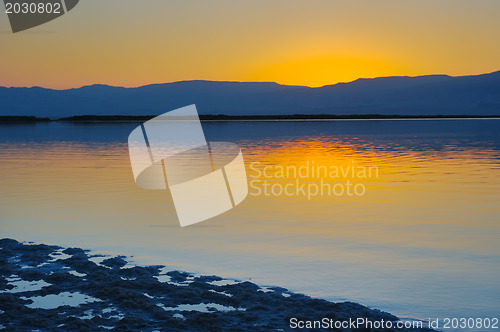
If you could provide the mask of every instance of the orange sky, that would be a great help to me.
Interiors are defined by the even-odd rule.
[[[314,86],[350,81],[362,77],[435,74],[463,75],[484,73],[500,70],[500,0],[467,1],[463,0],[388,0],[345,1],[323,0],[274,0],[270,1],[198,0],[83,0],[75,9],[58,19],[30,30],[12,34],[5,13],[0,13],[0,86],[39,86],[63,89],[98,83],[122,86],[138,86],[146,84],[196,79],[252,81],[274,81],[279,83]]]

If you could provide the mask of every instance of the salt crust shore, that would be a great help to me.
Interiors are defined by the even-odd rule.
[[[124,256],[109,257],[100,255],[78,248],[65,248],[41,244],[21,243],[12,239],[0,239],[0,329],[10,331],[154,331],[290,331],[290,318],[294,317],[300,320],[320,320],[324,317],[342,321],[361,317],[376,321],[384,320],[397,321],[397,316],[350,302],[334,303],[291,292],[281,287],[262,287],[247,281],[241,282],[213,276],[196,275],[180,271],[172,271],[163,266],[137,266],[129,264]],[[431,331],[427,329],[394,329],[384,331]],[[383,331],[377,329],[365,329],[362,331]]]

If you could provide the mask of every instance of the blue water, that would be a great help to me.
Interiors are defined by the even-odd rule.
[[[381,176],[366,182],[366,194],[360,197],[316,197],[310,200],[302,196],[295,197],[252,195],[231,211],[194,226],[180,229],[168,192],[144,190],[136,187],[131,173],[126,143],[128,135],[138,123],[51,123],[0,125],[0,229],[2,236],[21,240],[82,247],[105,252],[132,255],[137,263],[160,263],[191,272],[213,274],[252,281],[265,285],[277,285],[318,297],[334,300],[351,300],[405,317],[424,319],[439,317],[498,317],[500,305],[500,146],[500,119],[461,120],[383,120],[202,122],[207,140],[236,142],[242,148],[250,181],[257,177],[249,165],[301,165],[309,161],[324,165],[358,164],[378,166]],[[306,178],[305,183],[313,183],[319,179]]]

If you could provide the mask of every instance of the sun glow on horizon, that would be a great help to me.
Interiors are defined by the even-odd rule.
[[[328,1],[313,2],[293,0],[239,2],[220,0],[210,2],[188,1],[154,2],[155,10],[131,0],[113,0],[105,1],[89,0],[81,3],[72,13],[34,29],[14,34],[10,30],[6,15],[0,15],[0,42],[2,46],[0,57],[0,86],[17,87],[39,86],[56,89],[67,89],[96,84],[130,87],[159,83],[192,80],[269,82],[315,87],[353,81],[359,78],[445,74],[454,76],[483,74],[499,70],[500,46],[499,40],[500,23],[498,16],[500,2],[487,0],[478,3],[462,0],[445,0],[438,2],[426,0],[404,2],[395,0],[338,2]]]
[[[312,87],[318,87],[340,83],[348,83],[360,78],[371,78],[389,76],[405,76],[409,74],[409,71],[405,71],[403,67],[381,59],[367,58],[351,56],[339,57],[331,56],[333,57],[313,57],[302,60],[290,61],[266,65],[249,75],[248,80],[253,81],[274,81],[280,84],[289,85],[300,85]]]

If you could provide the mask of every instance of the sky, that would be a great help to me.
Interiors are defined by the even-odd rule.
[[[3,9],[0,15],[0,86],[30,87],[39,86],[57,89],[73,88],[93,84],[104,84],[130,87],[158,83],[197,79],[227,81],[269,81],[292,85],[320,86],[379,76],[412,76],[432,74],[473,75],[500,70],[500,1],[496,0],[301,0],[82,0],[73,10],[59,18],[38,27],[13,34]]]

